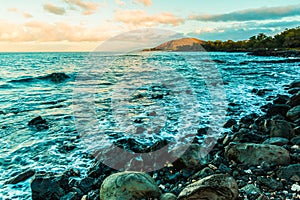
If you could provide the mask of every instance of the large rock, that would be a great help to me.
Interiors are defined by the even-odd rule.
[[[270,123],[270,136],[273,137],[281,137],[290,139],[291,138],[295,135],[294,134],[293,128],[290,123],[284,120],[272,120]]]
[[[300,92],[296,93],[298,94],[293,95],[287,103],[291,106],[293,107],[299,105],[300,105]]]
[[[5,182],[5,184],[16,184],[20,182],[24,181],[29,178],[33,176],[35,174],[35,170],[34,169],[30,169],[28,170],[27,170],[19,174],[14,177],[13,177]]]
[[[171,156],[171,160],[178,158],[175,162],[173,162],[174,167],[178,168],[179,169],[187,168],[190,169],[196,169],[200,167],[203,163],[203,158],[202,158],[205,151],[204,147],[200,146],[202,145],[194,144],[190,144],[192,145],[185,145],[175,148],[172,152]]]
[[[286,117],[292,120],[295,121],[300,118],[300,105],[298,106],[296,106],[291,109],[288,111],[286,116],[288,116]]]
[[[248,165],[256,165],[254,166],[260,165],[264,162],[265,164],[272,165],[285,165],[289,164],[290,160],[289,152],[285,149],[282,147],[274,145],[264,144],[243,143],[233,144],[232,143],[227,146],[225,151],[225,155],[227,159],[235,161],[236,163],[240,163]]]
[[[292,82],[289,86],[289,88],[293,88],[300,87],[300,80]]]
[[[63,174],[57,175],[50,173],[41,173],[43,172],[36,173],[34,177],[31,182],[32,198],[34,200],[56,200],[61,199],[65,194],[66,196],[66,191],[70,189],[71,188],[69,184],[69,178],[73,176],[79,176],[78,172],[76,170],[70,169],[66,171]]]
[[[279,114],[283,116],[285,116],[288,111],[291,107],[289,105],[283,104],[274,104],[272,105],[271,105],[267,111],[267,115],[270,116],[274,116]]]
[[[277,172],[277,176],[282,179],[290,179],[294,177],[292,176],[298,176],[299,179],[300,175],[300,164],[295,164],[291,165],[288,165],[290,166],[280,168]]]
[[[106,178],[102,184],[100,190],[100,200],[129,200],[133,199],[154,198],[158,198],[161,194],[159,189],[155,182],[148,174],[140,172],[133,172],[127,171],[129,172],[122,172],[113,174]]]
[[[167,193],[163,194],[160,198],[160,200],[176,200],[177,199],[176,195],[175,195],[171,193]]]
[[[215,175],[209,176],[191,184],[187,186],[183,189],[179,195],[178,200],[207,200],[205,199],[214,200],[233,200],[237,198],[238,194],[238,187],[236,181],[231,177],[227,175],[221,174],[217,174]]]

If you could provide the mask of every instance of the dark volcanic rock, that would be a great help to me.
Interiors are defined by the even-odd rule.
[[[294,132],[292,127],[290,123],[286,121],[282,120],[272,120],[270,123],[270,136],[273,137],[282,137],[290,139],[291,138],[294,136]]]
[[[35,170],[34,169],[30,169],[28,170],[27,170],[10,179],[5,182],[5,184],[16,184],[20,182],[24,181],[29,178],[33,176],[35,174]]]
[[[236,120],[232,119],[229,119],[223,126],[224,128],[228,128],[232,127],[232,126],[237,124]]]
[[[285,116],[288,111],[291,107],[285,104],[275,104],[271,105],[267,111],[267,115],[270,116],[274,116],[279,114],[283,116]]]
[[[258,144],[244,143],[242,144],[229,144],[226,148],[225,155],[229,160],[233,160],[237,163],[245,164],[246,165],[261,165],[263,162],[269,165],[285,165],[289,164],[290,160],[289,152],[285,149],[281,147],[273,145],[263,144]]]
[[[64,73],[53,73],[48,75],[44,77],[43,78],[43,79],[47,79],[51,81],[51,82],[58,83],[64,82],[66,80],[70,78],[71,77]]]
[[[292,88],[300,87],[300,81],[299,80],[297,81],[292,82],[289,86],[290,90]]]
[[[66,195],[67,191],[71,189],[71,187],[69,184],[69,178],[72,176],[78,176],[78,172],[76,170],[70,169],[61,174],[62,175],[57,175],[50,173],[36,173],[32,181],[31,180],[32,199],[35,200],[57,200],[61,198]]]
[[[34,128],[39,131],[44,130],[49,128],[47,124],[47,121],[40,116],[38,117],[37,117],[28,122],[28,126],[32,127],[33,128]]]
[[[286,115],[287,117],[288,118],[294,121],[295,121],[300,118],[300,105],[298,106],[296,106],[289,110],[288,111]]]
[[[264,141],[263,144],[269,144],[281,146],[286,145],[289,141],[288,139],[279,137],[274,137],[270,138]]]
[[[280,168],[277,172],[276,175],[282,179],[290,179],[294,176],[296,176],[300,177],[300,164],[294,164],[292,165],[288,165],[290,166]]]
[[[291,106],[293,107],[299,105],[300,105],[300,92],[296,93],[298,94],[293,95],[287,103]]]
[[[260,184],[258,185],[263,186],[272,190],[273,191],[274,191],[278,190],[283,189],[283,184],[281,182],[277,181],[272,178],[270,178],[261,176],[257,178],[257,184]]]

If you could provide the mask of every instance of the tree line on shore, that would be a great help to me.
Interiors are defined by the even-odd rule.
[[[273,36],[268,36],[263,33],[259,33],[258,35],[250,37],[248,40],[235,41],[231,40],[223,41],[219,40],[213,41],[207,41],[202,44],[201,45],[205,50],[210,51],[217,51],[240,52],[248,51],[265,50],[281,50],[300,49],[300,26],[295,28],[287,29],[284,31]],[[179,47],[178,51],[182,51],[187,50],[184,48],[189,48],[189,50],[194,49],[196,50],[200,48],[200,44],[194,43],[192,47],[187,47],[185,46]]]

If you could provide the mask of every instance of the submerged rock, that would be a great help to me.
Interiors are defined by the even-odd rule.
[[[275,165],[285,165],[289,164],[290,160],[289,152],[285,149],[279,146],[264,144],[242,143],[244,144],[233,144],[231,143],[226,147],[225,154],[228,160],[232,160],[236,162],[237,163],[239,163],[247,165],[260,165],[264,162],[265,164],[274,166]]]
[[[51,82],[58,83],[64,82],[66,80],[70,78],[71,77],[64,73],[53,73],[48,75],[44,77],[43,78],[43,79],[47,79],[51,81]]]
[[[16,184],[20,182],[24,181],[29,178],[33,176],[35,174],[35,170],[34,169],[30,169],[28,170],[27,170],[17,175],[18,176],[13,177],[5,182],[5,184]]]
[[[290,90],[292,88],[300,87],[300,81],[299,80],[297,81],[292,82],[289,86]]]
[[[238,187],[236,181],[231,177],[227,175],[221,174],[217,174],[202,179],[191,184],[187,186],[182,190],[177,199],[180,200],[192,200],[196,199],[199,200],[203,199],[203,200],[207,199],[214,200],[222,200],[220,199],[232,200],[236,199],[238,195]]]
[[[47,121],[40,116],[38,117],[37,117],[28,122],[28,126],[29,126],[39,131],[48,129],[49,128],[47,124]]]
[[[160,197],[161,193],[158,187],[155,182],[148,174],[140,172],[128,172],[124,172],[116,173],[111,175],[105,179],[101,186],[100,193],[100,200],[128,200],[135,199],[152,198],[156,198]]]

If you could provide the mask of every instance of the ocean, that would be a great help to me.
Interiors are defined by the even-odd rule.
[[[194,138],[195,130],[209,126],[214,126],[219,133],[223,131],[221,125],[230,118],[239,119],[246,115],[254,112],[258,114],[262,113],[261,107],[269,102],[267,97],[287,93],[283,86],[299,78],[300,62],[291,58],[261,57],[250,56],[246,53],[202,52],[144,52],[114,56],[109,54],[69,53],[0,53],[0,192],[0,199],[31,199],[30,179],[16,184],[3,184],[10,178],[27,169],[59,173],[71,167],[77,169],[83,174],[92,165],[94,151],[100,151],[108,147],[112,143],[125,146],[127,150],[136,150],[128,144],[129,138],[137,141],[137,143],[147,148],[164,140],[173,144],[182,144],[188,141],[189,137]],[[40,116],[46,121],[46,125],[41,127],[29,125],[30,120]],[[90,135],[86,138],[86,131],[90,128],[94,129]]]

